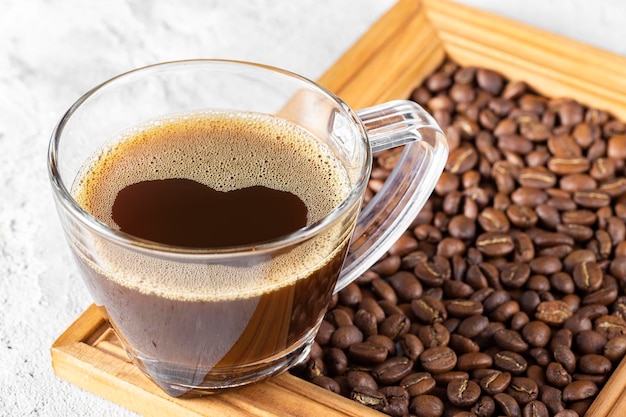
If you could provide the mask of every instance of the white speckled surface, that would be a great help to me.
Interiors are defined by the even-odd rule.
[[[54,377],[50,363],[49,347],[54,340],[91,302],[75,270],[54,211],[45,164],[47,143],[54,124],[65,110],[86,90],[116,74],[140,66],[166,60],[203,57],[242,59],[280,66],[316,79],[393,4],[393,0],[278,0],[190,0],[182,2],[135,0],[87,1],[3,0],[0,15],[0,416],[129,416],[134,414]],[[619,0],[586,1],[580,0],[462,0],[463,3],[477,5],[621,54],[626,54],[626,3]]]

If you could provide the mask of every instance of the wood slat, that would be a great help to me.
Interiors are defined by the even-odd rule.
[[[509,78],[527,81],[541,93],[550,96],[570,96],[591,106],[605,109],[626,120],[626,57],[617,56],[544,31],[446,0],[400,0],[320,78],[319,82],[357,109],[393,99],[406,98],[414,88],[448,56],[461,64],[488,67],[501,72]],[[82,388],[145,416],[262,416],[266,417],[291,416],[382,417],[382,414],[287,374],[282,375],[265,382],[215,396],[181,400],[167,396],[129,361],[119,342],[96,307],[92,306],[54,342],[51,351],[53,368],[57,375]],[[626,407],[623,382],[626,378],[626,366],[624,361],[616,370],[586,415],[595,417],[620,416]]]
[[[609,111],[621,119],[626,119],[626,58],[567,38],[492,14],[442,0],[424,0],[428,16],[444,45],[448,56],[463,65],[481,65],[501,72],[512,79],[525,80],[541,93],[551,97],[572,97],[590,106]]]

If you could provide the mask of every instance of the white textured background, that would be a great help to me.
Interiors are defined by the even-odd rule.
[[[0,0],[0,416],[131,416],[130,412],[83,391],[55,377],[51,369],[49,349],[54,339],[91,304],[89,297],[74,269],[54,210],[45,167],[46,148],[53,125],[72,102],[91,87],[123,71],[160,61],[204,57],[250,60],[283,67],[316,79],[393,4],[393,0],[192,0],[179,1],[117,0],[104,1]],[[459,0],[622,54],[626,55],[626,3],[621,0]]]

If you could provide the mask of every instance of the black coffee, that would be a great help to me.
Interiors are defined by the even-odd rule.
[[[196,181],[181,178],[144,181],[130,185],[119,191],[112,209],[112,218],[122,231],[149,240],[172,245],[199,248],[212,248],[251,244],[271,240],[290,233],[307,225],[307,210],[305,204],[294,194],[261,186],[256,186],[225,192],[215,190]]]
[[[109,226],[149,240],[180,246],[210,248],[256,243],[276,238],[322,219],[345,198],[350,188],[346,171],[326,146],[307,132],[284,120],[260,114],[211,113],[207,112],[161,120],[123,134],[85,166],[73,189],[73,194],[81,206]],[[133,348],[141,366],[159,381],[190,386],[232,377],[241,363],[264,362],[274,355],[302,342],[322,318],[345,254],[355,216],[354,212],[329,231],[278,255],[260,256],[254,259],[224,258],[216,262],[195,258],[175,259],[121,249],[107,241],[96,240],[93,258],[78,256],[92,294],[118,332]]]

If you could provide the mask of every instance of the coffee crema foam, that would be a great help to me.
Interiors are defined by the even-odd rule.
[[[308,211],[307,226],[317,222],[339,205],[346,197],[351,188],[348,173],[328,148],[306,130],[283,119],[265,114],[210,111],[203,111],[154,120],[125,132],[113,140],[83,166],[72,188],[72,195],[85,210],[113,229],[119,229],[112,217],[112,207],[118,192],[125,187],[143,181],[176,178],[191,179],[219,191],[229,191],[258,185],[295,194],[304,202]],[[338,225],[287,253],[249,265],[235,266],[193,262],[197,258],[183,262],[170,260],[131,251],[99,238],[96,243],[99,260],[82,259],[103,274],[122,285],[169,298],[204,301],[251,297],[291,284],[324,265],[349,239],[345,225]]]

